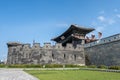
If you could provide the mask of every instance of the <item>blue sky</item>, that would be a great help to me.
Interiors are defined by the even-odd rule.
[[[94,32],[95,35],[99,31],[101,31],[103,33],[103,37],[106,37],[115,34],[120,33],[119,28],[120,30],[120,0],[0,0],[0,59],[5,59],[7,55],[7,47],[6,43],[10,41],[18,41],[22,43],[31,43],[32,45],[33,40],[40,43],[41,43],[42,46],[44,42],[50,42],[50,39],[59,35],[63,32],[72,24],[77,24],[81,26],[90,27],[92,27],[96,29]]]

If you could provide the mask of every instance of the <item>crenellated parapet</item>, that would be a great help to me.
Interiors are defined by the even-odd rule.
[[[40,43],[33,43],[32,49],[39,49],[40,47]]]
[[[54,49],[58,49],[63,50],[64,48],[61,43],[57,43],[57,45],[56,43],[54,47],[53,45]]]
[[[78,45],[77,47],[74,47],[73,44],[68,43],[66,46],[62,46],[62,44],[60,43],[56,43],[55,45],[51,45],[51,43],[44,43],[43,47],[40,48],[45,49],[51,49],[64,50],[72,50],[77,51],[75,50],[80,51],[81,49],[82,47],[83,49],[82,45]]]
[[[85,44],[84,45],[85,48],[95,46],[97,45],[109,43],[120,40],[120,34],[118,34],[104,38],[100,39],[97,41]]]
[[[13,46],[17,46],[22,45],[21,43],[17,42],[8,42],[7,45],[9,47]]]
[[[22,44],[22,48],[25,49],[30,49],[31,48],[31,44],[27,43],[26,44]]]
[[[44,49],[53,49],[53,45],[52,47],[51,43],[44,43],[43,47],[41,48]]]
[[[26,44],[22,44],[18,43],[20,44],[16,43],[8,43],[8,47],[9,46],[17,47],[15,48],[22,46],[20,47],[24,50],[33,49],[51,49],[64,50],[70,50],[79,51],[83,49],[83,46],[82,45],[78,45],[75,47],[70,43],[69,42],[66,46],[62,46],[62,44],[61,43],[57,43],[54,45],[53,45],[50,43],[44,43],[44,44],[41,48],[40,43],[33,43],[33,46],[30,46],[32,45],[28,43]]]

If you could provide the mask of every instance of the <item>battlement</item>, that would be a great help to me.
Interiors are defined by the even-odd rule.
[[[74,48],[72,44],[68,43],[67,44],[65,48],[67,50],[73,50]]]
[[[21,43],[17,42],[8,42],[7,44],[8,48],[10,46],[14,46],[23,45]]]
[[[78,45],[75,49],[75,46],[74,48],[72,44],[68,43],[65,48],[64,45],[63,47],[61,43],[56,43],[55,45],[51,45],[51,43],[44,43],[43,47],[40,48],[43,49],[51,49],[64,50],[80,50],[78,51],[82,50],[79,48],[83,48],[82,45]]]
[[[32,49],[33,48],[40,48],[40,43],[33,43]]]
[[[24,44],[22,44],[24,49],[30,49],[31,47],[32,46],[28,43]]]
[[[44,43],[44,46],[41,48],[46,49],[52,49],[52,47],[51,43]]]
[[[33,46],[30,46],[32,45],[28,43],[24,44],[12,43],[7,44],[15,47],[17,46],[17,47],[22,45],[22,48],[25,49],[51,49],[64,50],[75,50],[80,51],[82,47],[83,49],[83,46],[82,45],[78,45],[75,47],[70,43],[67,44],[66,47],[62,46],[62,44],[61,43],[57,43],[54,45],[53,45],[50,43],[44,43],[44,45],[42,46],[40,46],[40,43],[33,43]]]
[[[64,49],[64,48],[61,43],[57,43],[57,44],[54,45],[56,46],[52,46],[56,49]]]
[[[97,45],[104,44],[116,41],[120,40],[120,34],[118,34],[104,38],[101,39],[97,41],[85,44],[84,45],[85,48],[90,47]]]

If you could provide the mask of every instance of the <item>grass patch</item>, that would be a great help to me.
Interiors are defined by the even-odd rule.
[[[120,73],[106,72],[93,71],[79,70],[57,70],[59,71],[55,70],[28,70],[25,72],[27,72],[36,77],[40,79],[41,80],[120,80]]]

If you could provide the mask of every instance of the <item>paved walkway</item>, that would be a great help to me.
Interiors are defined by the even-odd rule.
[[[38,80],[38,79],[32,76],[25,72],[21,69],[0,69],[0,80]]]

